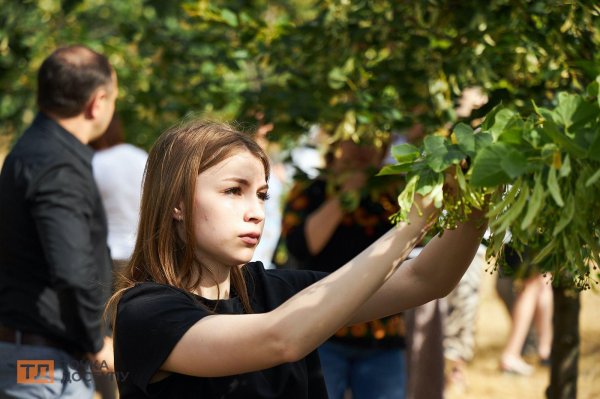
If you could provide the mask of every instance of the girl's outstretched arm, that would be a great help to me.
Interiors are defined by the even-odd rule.
[[[341,268],[327,277],[301,291],[273,311],[261,314],[239,315],[210,315],[197,322],[187,331],[176,345],[160,370],[196,376],[213,377],[237,374],[269,368],[279,364],[300,360],[316,348],[350,320],[357,311],[387,280],[425,234],[432,216],[436,211],[431,203],[431,198],[419,198],[420,208],[424,213],[421,218],[415,209],[411,210],[410,224],[401,223]]]
[[[460,225],[454,230],[445,231],[441,237],[437,236],[428,243],[417,257],[403,263],[394,274],[353,316],[349,324],[372,320],[397,313],[447,295],[458,283],[472,261],[480,244],[487,226],[485,211],[474,210],[470,220]]]

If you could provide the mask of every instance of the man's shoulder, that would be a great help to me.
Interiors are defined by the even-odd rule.
[[[96,191],[93,177],[91,164],[87,165],[85,161],[63,146],[58,140],[54,140],[43,132],[27,129],[19,139],[7,157],[3,165],[2,178],[5,183],[14,187],[21,187],[26,199],[32,200],[41,192],[48,193],[58,191],[63,193],[68,192],[72,194],[76,193],[80,198],[93,199],[90,194]]]
[[[68,131],[56,121],[46,116],[40,112],[18,141],[13,150],[15,156],[23,161],[39,164],[51,163],[62,164],[72,164],[77,167],[82,167],[91,171],[91,161],[93,154],[93,150],[88,146],[83,143],[73,134]]]
[[[16,160],[24,164],[31,164],[42,165],[58,163],[68,161],[72,158],[68,152],[52,134],[47,134],[35,126],[30,126],[18,140],[10,154],[11,159]]]

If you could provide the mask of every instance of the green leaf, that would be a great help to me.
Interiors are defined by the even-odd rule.
[[[504,213],[495,220],[490,223],[490,228],[496,233],[508,230],[511,226],[513,222],[517,219],[528,202],[530,190],[527,182],[523,182],[523,183],[516,199],[513,205],[508,207]]]
[[[502,135],[505,129],[514,118],[520,119],[520,117],[515,111],[505,108],[500,110],[495,114],[493,124],[487,129],[492,135],[495,141]]]
[[[470,156],[473,156],[475,152],[475,137],[473,129],[469,126],[463,123],[459,123],[454,129],[453,133],[455,134],[459,148],[463,151]]]
[[[600,85],[600,77],[598,77],[597,80],[589,84],[586,88],[586,94],[589,98],[594,99],[598,98],[600,94],[600,89],[599,91]]]
[[[400,221],[404,221],[408,219],[408,214],[413,204],[416,186],[419,179],[419,175],[415,175],[409,180],[404,189],[398,196],[398,204],[400,208],[399,212],[400,214]]]
[[[580,105],[582,100],[579,96],[563,92],[557,94],[558,104],[553,112],[553,119],[558,123],[568,128],[573,124],[573,116]]]
[[[527,169],[528,164],[526,159],[521,153],[513,149],[511,147],[505,157],[501,160],[500,165],[507,175],[512,179],[521,176]]]
[[[494,142],[493,136],[491,134],[483,132],[479,132],[474,135],[475,143],[475,151],[478,152],[482,149],[486,147]]]
[[[553,230],[553,236],[557,236],[571,221],[575,213],[575,200],[573,195],[569,195],[567,198],[566,204],[563,211],[560,213],[561,217],[556,224]]]
[[[558,93],[558,105],[554,112],[555,116],[555,120],[563,125],[569,132],[577,128],[577,126],[582,126],[591,121],[598,115],[598,107],[586,101],[579,94],[571,94],[564,92]]]
[[[423,145],[424,149],[427,155],[439,153],[446,153],[445,139],[444,137],[433,135],[429,135],[424,138]]]
[[[598,90],[597,99],[598,104],[600,107],[600,90]],[[596,84],[597,82],[599,86],[600,84],[600,75],[596,77]]]
[[[570,158],[569,154],[567,154],[559,170],[559,173],[560,177],[564,177],[568,176],[571,172],[571,165]]]
[[[484,132],[488,132],[492,127],[494,125],[496,116],[500,110],[504,109],[503,105],[502,104],[498,104],[486,115],[484,120],[481,126],[481,130]]]
[[[541,177],[538,174],[535,179],[535,184],[531,196],[528,201],[528,206],[527,211],[522,221],[520,226],[522,230],[526,230],[531,224],[535,218],[538,214],[544,203],[545,192]]]
[[[431,170],[427,170],[419,174],[420,178],[416,186],[416,192],[422,195],[426,195],[433,191],[436,186],[444,183],[444,173],[437,173]]]
[[[488,246],[486,250],[486,259],[490,259],[494,257],[497,258],[502,248],[503,248],[504,242],[505,233],[503,232],[500,234],[492,234],[488,242]]]
[[[342,88],[346,84],[347,78],[342,69],[338,67],[333,67],[335,68],[331,69],[328,75],[328,84],[331,88],[336,90]]]
[[[585,183],[585,187],[589,187],[596,183],[600,177],[600,170],[599,168]]]
[[[553,239],[542,249],[540,250],[532,260],[533,265],[534,264],[538,264],[546,258],[549,254],[553,252],[554,249],[557,244],[557,240]]]
[[[431,195],[433,198],[433,202],[435,207],[437,208],[441,208],[443,203],[443,193],[444,195],[443,188],[444,181],[443,177],[443,175],[438,184],[435,185],[432,190]]]
[[[542,146],[541,140],[541,136],[536,127],[536,120],[537,120],[535,115],[530,115],[523,124],[525,124],[524,129],[522,136],[523,140],[529,143],[532,147],[537,149],[541,144]]]
[[[557,178],[557,170],[551,167],[550,167],[548,172],[548,176],[547,183],[549,191],[554,200],[559,207],[563,207],[564,203],[558,183]]]
[[[237,15],[232,11],[224,7],[221,11],[221,16],[224,22],[230,26],[235,27],[239,26],[238,25]]]
[[[411,162],[417,159],[420,155],[419,149],[415,146],[407,143],[396,145],[392,147],[392,155],[396,160],[400,164]]]
[[[593,160],[600,161],[600,129],[599,129],[593,134],[595,135],[591,143],[587,152],[587,157],[588,157]]]
[[[574,265],[581,264],[582,261],[579,248],[581,248],[582,243],[580,241],[578,236],[570,236],[566,234],[561,235],[563,249],[566,256],[566,261]]]
[[[387,165],[382,168],[377,174],[376,176],[394,175],[403,174],[408,172],[412,169],[412,165],[407,163],[403,164],[397,165]]]
[[[498,141],[500,141],[512,144],[520,144],[524,141],[523,136],[523,132],[525,127],[525,123],[518,114],[516,115],[508,121],[502,132],[498,138]]]
[[[544,108],[538,107],[534,103],[533,105],[535,110],[543,119],[543,127],[536,129],[550,138],[553,142],[562,147],[575,157],[580,158],[584,158],[588,154],[586,150],[578,145],[562,132],[554,120],[555,116],[551,111]]]
[[[502,196],[502,199],[490,208],[486,215],[490,219],[495,217],[499,215],[507,206],[511,206],[517,195],[521,187],[523,180],[519,177],[514,183]]]
[[[434,172],[442,172],[448,168],[451,164],[457,164],[467,156],[455,145],[447,145],[448,141],[444,138],[439,136],[427,136],[424,140],[424,147],[426,155],[425,160]]]
[[[471,182],[474,186],[485,187],[494,187],[503,184],[509,183],[526,171],[527,167],[527,160],[521,153],[504,143],[497,142],[484,148],[478,153],[473,162],[472,169]]]
[[[455,168],[456,177],[459,187],[461,191],[466,191],[467,189],[467,183],[463,172],[461,167],[457,164]]]
[[[404,117],[404,115],[399,110],[395,108],[392,108],[387,111],[384,111],[385,115],[389,117],[392,120],[397,121],[401,121]]]

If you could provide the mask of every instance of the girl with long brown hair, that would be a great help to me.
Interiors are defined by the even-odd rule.
[[[473,212],[473,219],[431,241],[416,259],[404,262],[409,252],[426,232],[436,214],[431,198],[418,196],[408,223],[399,224],[341,268],[330,274],[296,270],[266,270],[260,262],[248,263],[260,238],[264,220],[264,202],[268,195],[269,164],[266,155],[251,137],[224,124],[196,121],[173,128],[161,135],[150,152],[146,169],[137,241],[132,258],[109,305],[114,313],[115,364],[121,398],[326,398],[327,394],[315,349],[341,327],[394,314],[448,293],[467,268],[477,249],[485,227],[481,212]]]

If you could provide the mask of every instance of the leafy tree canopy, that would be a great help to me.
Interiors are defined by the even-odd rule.
[[[309,125],[318,123],[331,133],[356,138],[379,137],[419,121],[431,132],[457,120],[454,110],[457,99],[466,86],[480,85],[490,95],[490,107],[501,101],[519,108],[529,108],[532,100],[541,105],[552,103],[560,90],[581,89],[600,73],[597,50],[600,40],[599,18],[600,8],[595,1],[559,2],[551,0],[492,0],[488,2],[437,0],[407,1],[377,0],[371,1],[323,0],[254,1],[160,0],[26,0],[17,2],[2,0],[0,22],[0,113],[2,134],[16,136],[34,116],[35,72],[44,58],[59,45],[80,42],[108,55],[118,72],[121,90],[118,107],[130,141],[148,147],[163,128],[190,113],[255,123],[256,112],[263,112],[267,121],[275,123],[274,138],[280,139],[304,133]]]

